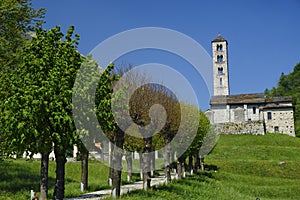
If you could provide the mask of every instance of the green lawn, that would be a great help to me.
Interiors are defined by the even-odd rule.
[[[246,135],[222,135],[217,145],[213,151],[206,159],[206,167],[211,170],[201,175],[187,177],[186,179],[156,188],[148,192],[140,191],[136,191],[121,198],[133,200],[142,199],[207,199],[254,200],[258,197],[262,200],[278,199],[276,200],[300,199],[300,139],[284,135],[279,135],[269,134],[264,136]],[[279,165],[283,160],[287,164]]]
[[[191,176],[179,181],[175,181],[171,184],[159,186],[147,192],[143,191],[135,191],[122,197],[122,199],[208,199],[218,199],[254,200],[258,197],[262,200],[279,199],[277,200],[300,199],[300,139],[284,135],[278,135],[270,134],[265,136],[243,135],[222,135],[217,145],[212,152],[205,160],[208,171],[200,175]],[[37,191],[39,190],[39,175],[40,161],[27,161],[22,160],[10,160],[0,161],[0,199],[29,199],[30,189]],[[99,162],[94,161],[90,161],[89,166],[89,179],[90,191],[108,188],[107,182],[108,172],[108,168]],[[66,198],[80,194],[80,162],[72,163],[66,163]],[[52,195],[54,187],[55,175],[55,162],[51,161],[49,171],[49,183],[50,189],[49,194]],[[123,173],[123,183],[125,183],[127,174]],[[285,165],[280,165],[281,160],[285,162]],[[140,176],[135,174],[135,181]],[[162,164],[161,160],[157,163]]]
[[[19,159],[15,160],[8,160],[0,161],[0,200],[15,199],[26,200],[30,198],[30,190],[39,191],[39,180],[40,161]],[[100,162],[91,160],[89,162],[89,191],[95,191],[109,188],[108,183],[108,167]],[[68,197],[76,196],[82,193],[80,192],[81,172],[81,166],[80,162],[67,162],[66,165],[66,173],[65,196]],[[53,193],[55,181],[55,161],[49,161],[49,199],[51,199]],[[122,177],[122,183],[126,184],[127,174],[123,172]],[[139,174],[133,174],[133,181],[139,180]],[[138,161],[135,161],[136,166]]]

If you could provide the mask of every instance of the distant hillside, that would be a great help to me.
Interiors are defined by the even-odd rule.
[[[274,86],[271,90],[267,89],[265,90],[265,94],[270,97],[275,96],[292,96],[293,98],[293,104],[295,107],[295,126],[296,136],[300,138],[300,63],[298,63],[294,68],[293,72],[289,74],[286,75],[282,74],[278,82],[278,84],[276,88]]]

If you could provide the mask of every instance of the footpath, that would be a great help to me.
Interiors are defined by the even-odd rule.
[[[67,198],[64,200],[97,200],[102,199],[111,195],[111,189],[107,189],[105,190],[97,191],[89,193],[83,194],[77,197]],[[136,190],[143,189],[143,182],[141,181],[139,181],[132,184],[125,185],[121,186],[121,195],[125,194],[131,191]],[[166,178],[163,176],[161,176],[157,178],[151,178],[151,187],[155,186],[156,185],[162,184],[166,182]],[[172,178],[174,178],[173,176]]]

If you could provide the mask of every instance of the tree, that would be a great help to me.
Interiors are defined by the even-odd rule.
[[[167,179],[168,182],[172,181],[171,180],[171,170],[170,163],[171,151],[172,145],[171,147],[171,142],[177,133],[180,125],[181,119],[181,110],[180,103],[177,99],[175,94],[174,94],[166,88],[164,87],[160,87],[159,90],[161,94],[162,104],[160,105],[163,105],[167,113],[167,117],[165,126],[164,126],[160,132],[162,139],[163,137],[164,143],[164,154],[165,168],[165,172]]]
[[[54,199],[63,199],[64,195],[64,168],[66,160],[65,156],[67,148],[74,144],[78,138],[72,116],[72,90],[77,71],[82,63],[82,58],[80,54],[77,50],[79,35],[75,35],[75,39],[72,39],[74,29],[71,25],[64,39],[59,27],[54,28],[48,31],[41,29],[37,29],[35,37],[31,40],[30,44],[23,49],[21,56],[21,65],[10,76],[11,80],[10,85],[11,93],[6,100],[5,105],[5,114],[2,121],[5,128],[5,142],[8,146],[18,148],[17,150],[21,150],[25,149],[33,153],[39,152],[42,154],[41,175],[41,199],[47,198],[48,178],[48,160],[49,152],[54,148],[56,160],[56,183],[54,193]]]
[[[0,107],[1,113],[5,113],[4,104],[7,98],[10,94],[10,86],[11,76],[10,72],[18,67],[20,63],[20,56],[21,52],[24,47],[28,42],[30,38],[29,32],[40,26],[43,22],[42,18],[43,18],[45,13],[45,9],[36,10],[32,8],[31,0],[24,0],[20,1],[16,0],[2,0],[0,4]],[[15,148],[12,149],[8,148],[10,145],[4,144],[4,138],[0,142],[0,155],[9,154],[15,150]],[[5,134],[3,130],[1,134]]]
[[[295,128],[296,136],[300,138],[300,103],[299,105],[300,99],[300,63],[298,63],[294,68],[293,72],[290,73],[286,75],[282,74],[281,75],[277,85],[277,87],[273,87],[272,89],[266,89],[265,92],[266,96],[270,97],[281,96],[291,96],[293,99],[293,105],[295,105],[295,110],[294,114],[295,120]]]
[[[145,84],[149,81],[145,73],[143,73],[140,71],[134,71],[132,65],[121,64],[121,65],[113,71],[121,77],[117,84],[114,86],[115,91],[119,91],[122,93],[122,97],[113,105],[118,109],[115,109],[116,117],[118,124],[122,126],[122,130],[125,130],[125,142],[124,140],[125,157],[127,162],[128,170],[128,180],[132,179],[131,178],[132,170],[132,152],[137,151],[142,155],[144,149],[144,141],[142,137],[141,130],[136,123],[130,120],[133,119],[132,111],[138,107],[135,106],[142,107],[148,100],[138,98],[140,93],[139,92],[141,88]],[[140,168],[142,169],[143,164],[142,160],[143,160],[142,156],[140,158]],[[130,114],[127,113],[129,109]]]
[[[87,55],[83,62],[79,71],[76,77],[76,81],[73,88],[73,97],[72,101],[73,105],[73,117],[76,122],[76,126],[78,134],[80,138],[77,143],[77,146],[80,153],[81,167],[81,182],[83,185],[83,190],[88,190],[88,164],[89,150],[93,149],[95,136],[91,135],[91,137],[84,137],[88,135],[96,132],[96,131],[90,128],[92,126],[86,126],[90,123],[88,121],[94,113],[96,108],[92,107],[89,107],[90,104],[94,105],[94,93],[91,92],[91,89],[96,87],[98,83],[98,76],[101,72],[102,69],[98,67],[98,63],[92,59],[92,55]],[[97,125],[93,124],[93,128]]]
[[[111,109],[112,105],[122,97],[121,92],[123,91],[115,92],[116,96],[113,96],[113,83],[119,79],[119,76],[115,75],[112,75],[112,71],[115,66],[112,62],[105,70],[101,75],[99,82],[99,86],[96,91],[96,97],[95,101],[97,117],[101,127],[108,139],[109,138],[113,145],[112,160],[110,168],[111,172],[112,184],[112,196],[120,196],[121,189],[120,187],[121,183],[122,161],[123,150],[124,138],[124,132],[119,126],[117,122],[114,118],[114,114]]]

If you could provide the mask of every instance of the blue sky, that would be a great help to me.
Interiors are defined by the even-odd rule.
[[[209,1],[176,1],[166,0],[162,1],[154,0],[150,1],[132,0],[123,1],[81,0],[33,0],[34,8],[46,8],[47,12],[44,27],[48,29],[60,24],[64,33],[70,25],[74,25],[76,33],[79,33],[81,37],[78,51],[86,55],[97,45],[109,37],[126,30],[143,27],[161,27],[175,30],[187,35],[202,45],[211,56],[211,42],[219,33],[229,42],[229,73],[231,94],[263,92],[265,88],[270,88],[276,85],[281,73],[289,73],[300,60],[300,0],[275,0],[269,1],[255,0],[241,1],[235,0],[221,1],[217,0]],[[132,53],[121,58],[117,61],[138,65],[145,63],[154,62],[177,66],[179,70],[184,70],[190,67],[188,62],[167,53],[148,50],[148,51]],[[207,91],[203,86],[203,81],[194,76],[192,71],[186,70],[185,77],[201,88],[198,96],[201,100],[200,105],[202,109],[208,109],[209,97]]]

